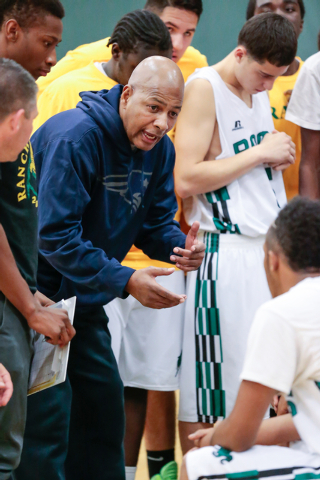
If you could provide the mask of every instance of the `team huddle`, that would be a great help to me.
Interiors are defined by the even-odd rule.
[[[320,52],[304,62],[296,55],[305,12],[303,0],[248,0],[247,21],[241,29],[235,49],[213,67],[191,43],[203,10],[202,0],[148,0],[143,10],[134,10],[120,19],[109,37],[71,50],[57,63],[55,50],[62,37],[63,6],[60,0],[8,0],[0,5],[0,340],[0,480],[135,480],[141,442],[144,435],[150,480],[178,480],[178,467],[174,453],[176,422],[175,390],[179,390],[179,435],[183,456],[179,480],[276,477],[286,479],[320,478],[320,179]],[[47,342],[62,347],[71,344],[66,382],[27,397],[28,381],[36,333],[43,334]],[[56,302],[75,296],[77,300],[73,327],[65,310],[49,308]]]

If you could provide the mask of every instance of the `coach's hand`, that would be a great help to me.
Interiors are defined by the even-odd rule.
[[[169,308],[180,304],[184,302],[186,298],[186,295],[178,295],[171,292],[157,283],[155,278],[162,275],[165,276],[170,275],[174,272],[174,268],[165,268],[149,267],[135,271],[129,280],[124,290],[135,298],[144,306],[156,309]]]
[[[188,271],[197,270],[201,264],[204,257],[205,251],[205,247],[204,243],[198,241],[197,236],[198,231],[200,226],[199,222],[194,222],[191,227],[187,236],[185,245],[185,249],[177,247],[173,250],[178,256],[171,255],[170,260],[176,263],[176,266],[181,270],[188,272]]]

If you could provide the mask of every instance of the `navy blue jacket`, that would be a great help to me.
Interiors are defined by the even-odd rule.
[[[133,244],[144,251],[151,258],[168,262],[174,246],[185,247],[185,237],[174,218],[177,207],[174,191],[173,172],[175,153],[170,139],[166,136],[149,152],[132,149],[119,114],[119,101],[123,86],[117,85],[109,91],[103,90],[97,93],[85,92],[81,94],[82,100],[75,109],[60,113],[47,121],[32,137],[32,141],[39,185],[39,258],[38,289],[55,300],[76,295],[78,305],[104,305],[116,297],[126,298],[124,288],[134,270],[120,264]]]

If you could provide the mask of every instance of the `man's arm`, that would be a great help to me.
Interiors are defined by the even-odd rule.
[[[106,302],[110,300],[110,294],[116,297],[123,297],[127,295],[124,289],[134,270],[123,266],[114,258],[109,258],[102,248],[98,248],[89,240],[83,237],[83,228],[82,221],[84,212],[91,200],[92,184],[97,181],[97,162],[94,139],[89,136],[85,142],[75,143],[67,139],[58,139],[47,146],[45,156],[42,160],[39,187],[39,233],[39,247],[41,255],[61,274],[76,284],[83,285],[101,294],[100,298]],[[33,137],[34,141],[41,132],[40,128]]]
[[[50,338],[49,343],[58,344],[62,346],[67,344],[71,340],[75,333],[74,329],[70,323],[67,314],[64,310],[54,310],[42,307],[39,301],[32,295],[27,284],[20,274],[10,248],[2,225],[0,225],[0,290],[25,318],[30,328]]]
[[[320,199],[320,130],[312,130],[305,128],[301,128],[301,136],[302,146],[301,159],[299,171],[299,191],[300,195],[306,196],[312,199]]]
[[[214,97],[212,88],[209,82],[203,79],[196,79],[187,85],[182,109],[177,122],[175,139],[176,157],[175,177],[177,193],[183,198],[215,190],[229,184],[237,178],[243,175],[258,165],[265,163],[277,170],[281,170],[294,163],[295,155],[295,147],[289,136],[284,133],[266,134],[261,144],[226,159],[212,161],[214,157],[204,161],[209,150],[216,129],[216,118]]]

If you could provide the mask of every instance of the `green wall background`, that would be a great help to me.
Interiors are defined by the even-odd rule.
[[[58,60],[69,50],[83,44],[92,42],[110,35],[116,23],[125,13],[144,6],[146,0],[62,0],[66,13],[64,25],[63,41],[57,50]],[[235,47],[238,34],[245,20],[245,13],[248,0],[203,0],[204,10],[193,41],[192,45],[207,56],[209,64],[215,63],[224,57]],[[317,35],[320,28],[320,0],[304,0],[306,11],[304,30],[299,39],[298,55],[304,60],[317,51]]]

